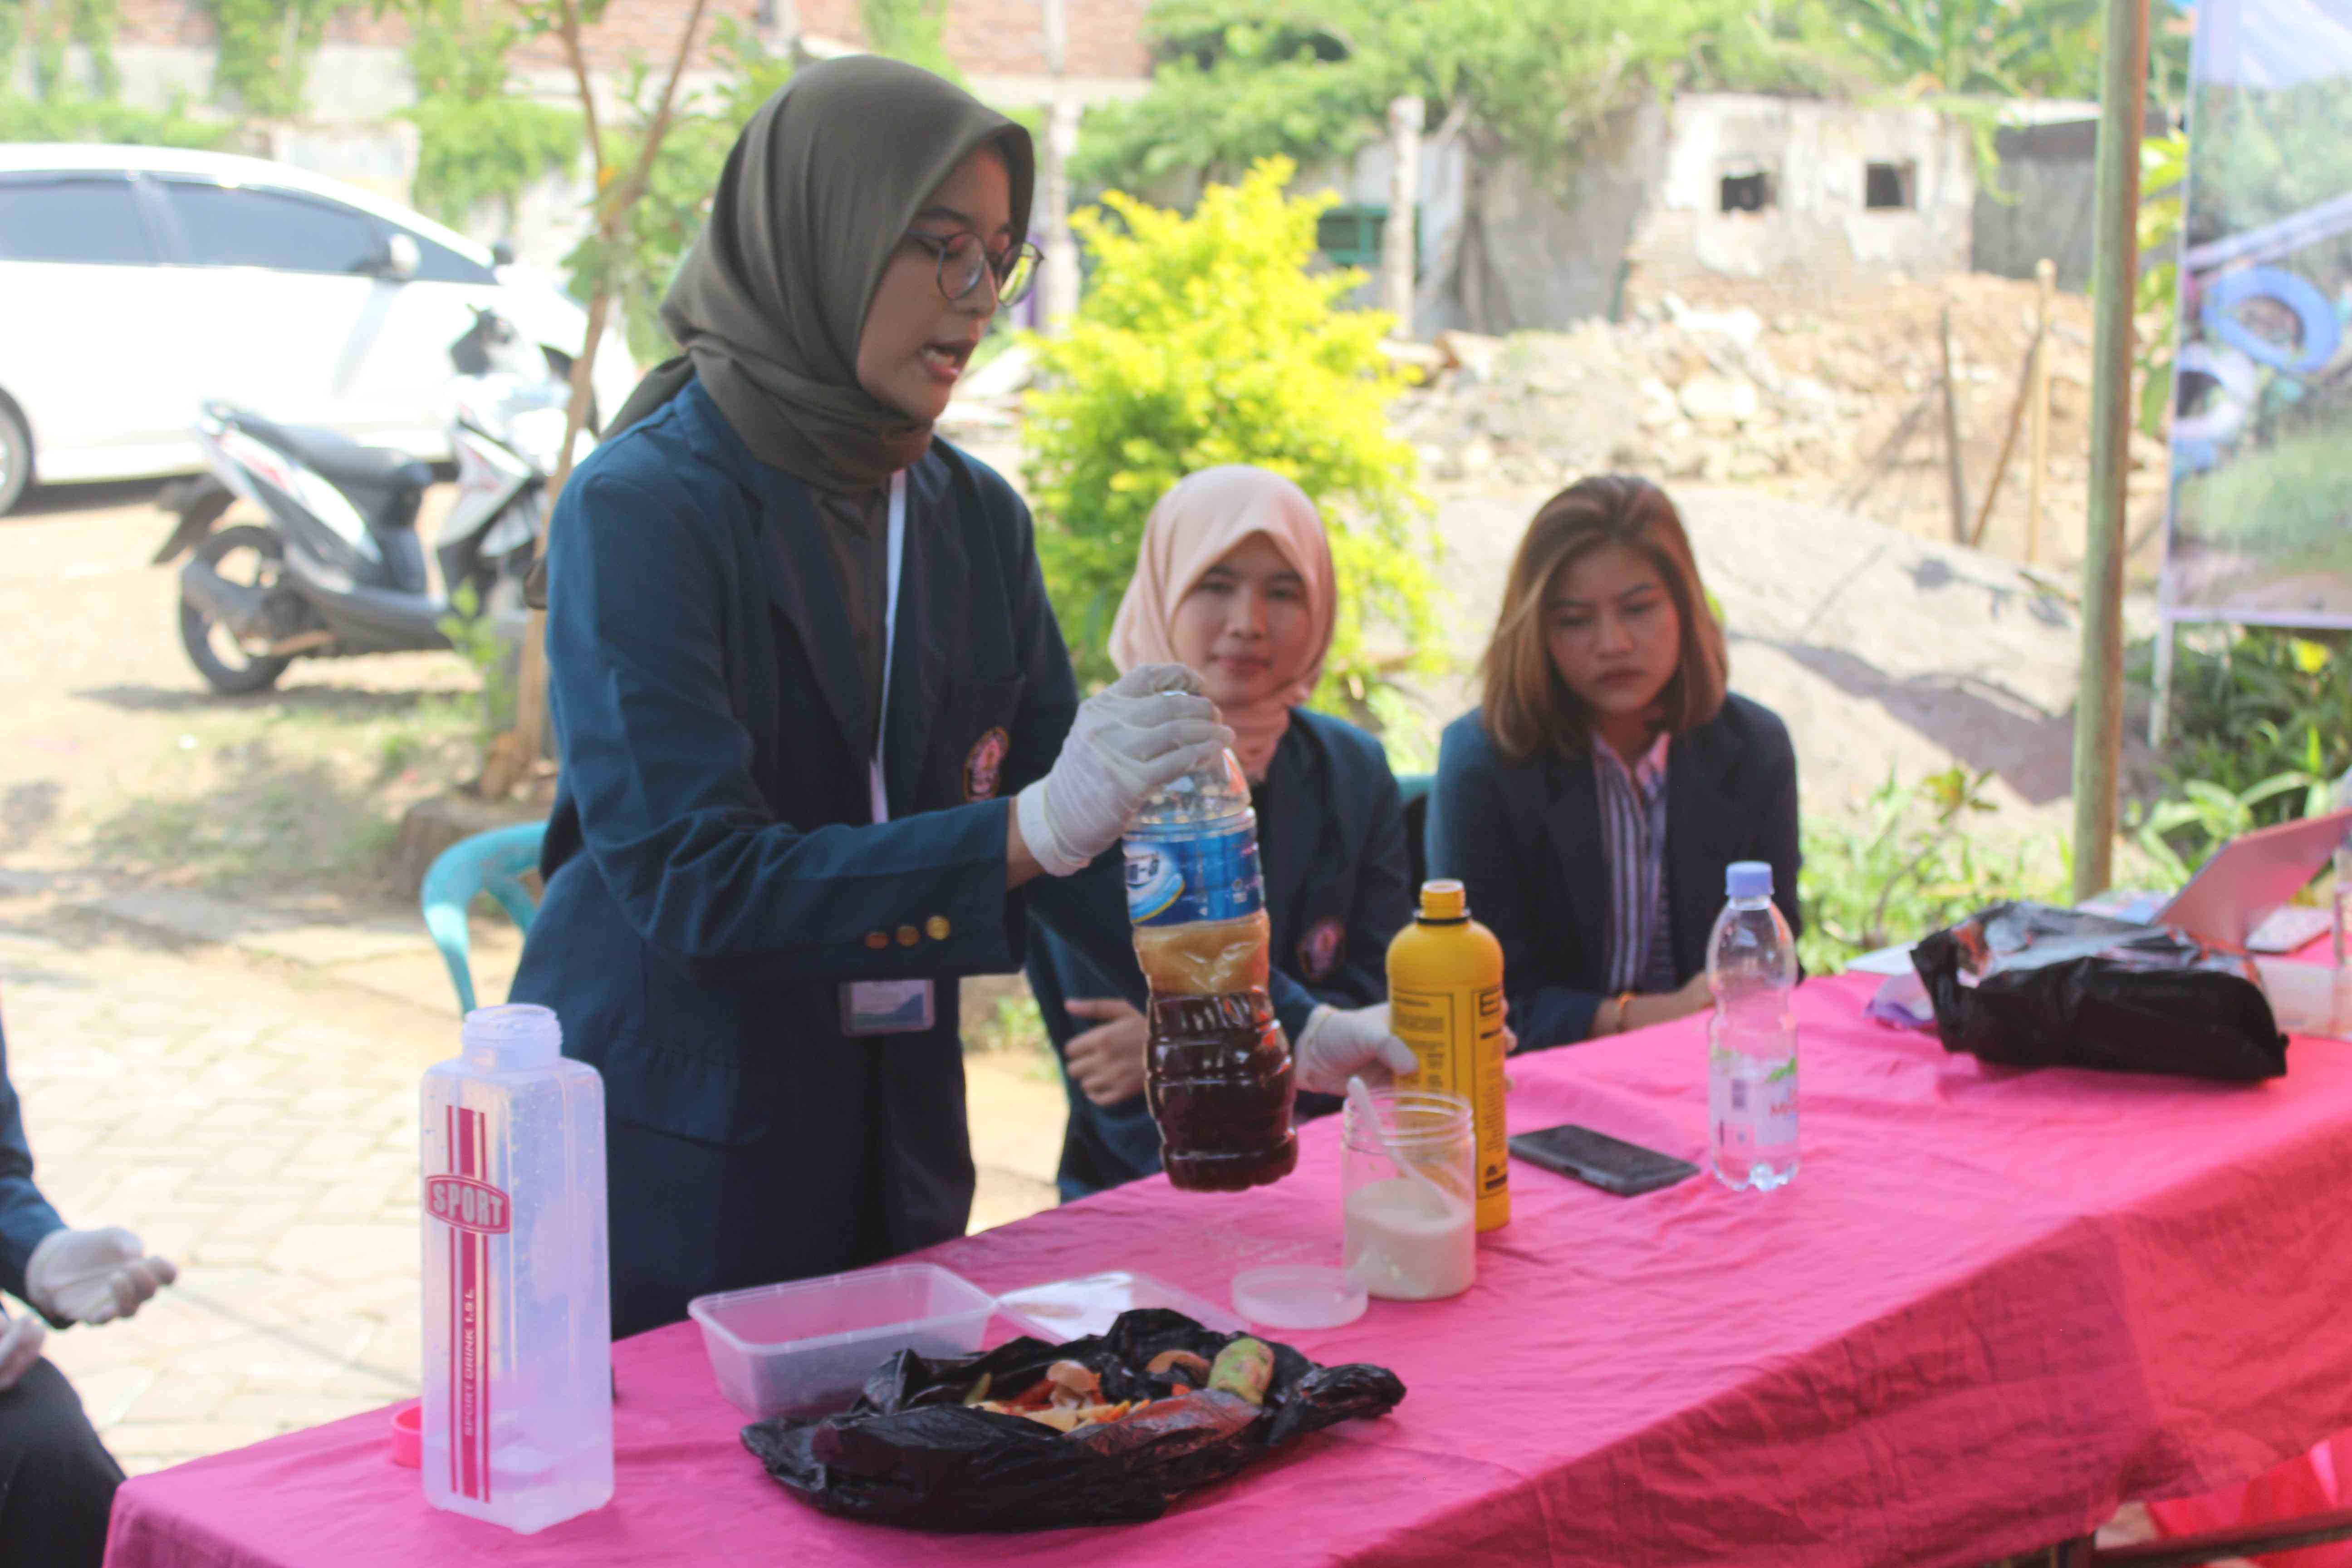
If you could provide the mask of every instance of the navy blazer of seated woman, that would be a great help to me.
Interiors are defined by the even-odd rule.
[[[1348,1009],[1379,1003],[1386,998],[1385,957],[1389,942],[1412,917],[1412,891],[1401,793],[1379,741],[1344,721],[1304,709],[1290,710],[1290,723],[1269,761],[1266,782],[1257,790],[1261,861],[1271,933],[1270,954],[1276,994],[1296,988],[1315,1001]],[[1070,1114],[1056,1182],[1066,1201],[1152,1173],[1160,1169],[1159,1132],[1142,1095],[1107,1108],[1094,1104],[1070,1079],[1064,1068]],[[1129,994],[1142,982],[1129,950],[1110,977],[1033,917],[1026,973],[1057,1054],[1091,1024],[1071,1018],[1065,1000]],[[1300,1094],[1302,1114],[1337,1109],[1333,1097]]]
[[[1444,731],[1426,832],[1431,876],[1463,879],[1474,917],[1493,931],[1503,946],[1510,1017],[1525,1051],[1583,1041],[1608,991],[1609,881],[1592,759],[1549,752],[1517,766],[1504,761],[1475,710]],[[1801,926],[1796,886],[1800,861],[1796,761],[1786,726],[1769,709],[1731,694],[1715,717],[1672,739],[1668,751],[1664,864],[1674,973],[1678,986],[1705,970],[1706,941],[1725,901],[1725,870],[1733,861],[1755,859],[1772,865],[1775,900],[1794,931]]]

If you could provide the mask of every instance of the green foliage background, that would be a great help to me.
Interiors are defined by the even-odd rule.
[[[1031,341],[1048,384],[1028,404],[1028,479],[1049,590],[1084,681],[1110,678],[1105,644],[1112,615],[1133,570],[1143,524],[1153,504],[1182,475],[1217,464],[1255,463],[1293,478],[1317,502],[1330,531],[1339,592],[1339,617],[1319,700],[1328,704],[1365,700],[1384,672],[1372,648],[1372,628],[1386,626],[1399,653],[1438,646],[1424,511],[1412,448],[1388,434],[1384,405],[1401,385],[1378,347],[1391,320],[1339,303],[1362,280],[1355,272],[1311,272],[1317,220],[1328,198],[1286,198],[1292,165],[1277,158],[1261,163],[1237,186],[1211,186],[1189,217],[1114,193],[1073,222],[1094,263],[1093,285],[1065,336]]]

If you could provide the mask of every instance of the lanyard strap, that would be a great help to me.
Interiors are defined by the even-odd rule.
[[[880,710],[876,718],[875,746],[870,775],[870,798],[873,822],[879,824],[889,819],[885,773],[885,751],[896,621],[904,549],[906,512],[906,474],[903,469],[891,477],[887,510],[886,587],[883,661]]]

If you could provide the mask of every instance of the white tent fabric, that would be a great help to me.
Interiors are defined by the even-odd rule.
[[[2194,75],[2200,82],[2271,89],[2291,87],[2314,79],[2337,76],[2352,79],[2352,0],[2201,0],[2197,6]]]

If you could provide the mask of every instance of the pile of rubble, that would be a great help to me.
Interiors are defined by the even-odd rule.
[[[1741,296],[1734,283],[1698,304],[1670,296],[1632,309],[1624,321],[1496,339],[1453,332],[1396,353],[1427,379],[1393,405],[1392,420],[1438,491],[1562,484],[1588,472],[1622,469],[1671,481],[1741,485],[1801,500],[1835,502],[1929,538],[1950,539],[1949,454],[1944,434],[1942,320],[1950,310],[1963,479],[1971,515],[1999,468],[2003,479],[1985,532],[1987,547],[2021,554],[2027,506],[2022,433],[2003,466],[2000,450],[2020,397],[2038,308],[2034,284],[1976,274],[1933,282],[1890,280],[1883,289],[1815,300],[1799,310],[1782,295]],[[2050,345],[2052,419],[2042,559],[2062,563],[2078,556],[2087,484],[2091,311],[2086,299],[2059,295],[2053,307]],[[2137,443],[2137,497],[2161,493],[2164,452],[2158,443]]]

